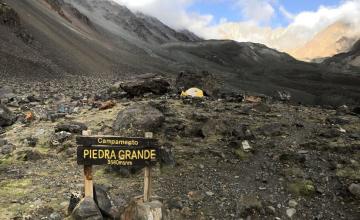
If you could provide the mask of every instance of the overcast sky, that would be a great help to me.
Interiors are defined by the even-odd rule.
[[[315,34],[329,25],[339,20],[345,21],[352,24],[356,30],[360,32],[360,0],[248,0],[113,0],[119,3],[128,6],[131,10],[140,11],[158,18],[166,24],[176,29],[188,29],[198,35],[207,39],[231,39],[239,41],[249,41],[263,43],[271,47],[283,50],[297,47],[312,38]]]

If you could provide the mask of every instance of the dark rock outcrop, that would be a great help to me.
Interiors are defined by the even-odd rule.
[[[66,122],[58,124],[55,128],[55,132],[59,132],[63,131],[77,134],[81,134],[83,130],[87,130],[88,127],[83,123],[72,121],[68,121],[70,122]]]
[[[148,104],[135,104],[124,109],[119,112],[115,121],[113,124],[113,130],[118,132],[127,133],[133,133],[133,135],[137,134],[141,135],[140,132],[153,131],[157,130],[163,123],[165,119],[164,114],[154,107]]]
[[[143,74],[122,82],[119,82],[120,87],[129,95],[132,96],[140,96],[145,94],[146,93],[152,93],[157,95],[161,95],[166,93],[168,92],[170,87],[170,83],[163,77],[159,75],[150,73],[146,74]]]

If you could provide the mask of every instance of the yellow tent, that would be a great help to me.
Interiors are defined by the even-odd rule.
[[[195,88],[191,88],[187,90],[185,91],[186,92],[182,91],[181,96],[184,97],[188,96],[193,97],[204,97],[204,93],[201,89]]]

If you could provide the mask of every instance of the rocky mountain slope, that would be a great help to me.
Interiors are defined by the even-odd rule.
[[[360,128],[359,107],[340,106],[337,110],[294,105],[265,96],[246,96],[234,93],[221,95],[223,99],[211,97],[197,98],[181,98],[177,92],[181,87],[192,85],[205,88],[207,93],[214,94],[216,88],[222,87],[209,73],[195,74],[181,73],[175,81],[153,74],[148,74],[119,82],[109,80],[72,76],[72,80],[62,79],[51,80],[46,83],[9,81],[1,77],[0,133],[0,196],[0,219],[63,219],[71,214],[77,202],[77,195],[81,194],[83,183],[83,169],[76,164],[76,150],[75,137],[83,130],[90,129],[94,135],[125,135],[140,136],[146,131],[152,131],[163,148],[159,164],[154,168],[153,194],[161,197],[164,205],[164,219],[237,219],[241,218],[262,219],[359,219],[360,143]],[[133,196],[142,195],[143,173],[135,169],[130,170],[104,166],[95,166],[93,171],[98,203],[104,219],[119,219]],[[195,83],[192,79],[194,74],[200,79]],[[78,212],[74,212],[73,216],[83,216]]]
[[[332,57],[325,60],[324,61],[325,64],[330,65],[337,66],[341,68],[350,68],[355,67],[360,68],[360,40],[358,40],[348,52],[338,54]]]

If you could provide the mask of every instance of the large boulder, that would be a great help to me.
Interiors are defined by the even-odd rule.
[[[72,219],[77,220],[103,220],[103,217],[100,211],[95,202],[92,198],[86,197],[84,199],[79,202],[73,211],[71,215]]]
[[[220,91],[221,85],[218,79],[212,74],[206,71],[201,71],[203,72],[198,73],[187,71],[184,71],[180,72],[176,80],[175,87],[180,91],[184,91],[190,88],[196,87],[204,91],[206,95],[211,96],[215,96],[219,95]]]
[[[1,104],[0,105],[0,127],[9,126],[13,124],[16,120],[16,116],[5,106]]]
[[[113,131],[119,132],[123,134],[136,135],[143,135],[147,131],[151,132],[157,130],[163,123],[165,119],[164,114],[156,108],[148,104],[134,104],[124,109],[119,112],[115,121],[113,124]]]
[[[118,83],[119,85],[128,95],[133,96],[140,96],[146,93],[152,93],[158,95],[162,95],[168,92],[170,87],[170,83],[163,77],[159,75],[150,73],[146,73],[148,74],[144,74],[136,76],[128,80],[124,81]]]

